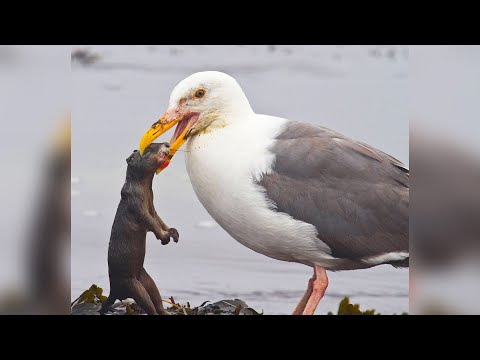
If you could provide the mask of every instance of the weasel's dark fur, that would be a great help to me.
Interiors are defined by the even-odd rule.
[[[152,183],[155,172],[164,162],[169,153],[169,146],[166,142],[161,144],[153,143],[145,150],[143,156],[136,150],[127,158],[127,171],[126,180],[121,192],[121,200],[118,206],[111,233],[108,251],[108,260],[110,284],[110,295],[102,304],[101,314],[111,309],[111,305],[118,299],[133,298],[138,305],[148,314],[166,314],[160,294],[154,282],[143,267],[146,247],[146,235],[150,230],[164,245],[169,243],[171,236],[177,243],[179,235],[176,229],[170,228],[163,222],[154,209]]]

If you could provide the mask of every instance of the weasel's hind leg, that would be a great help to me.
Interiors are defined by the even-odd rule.
[[[149,315],[157,315],[157,312],[148,292],[144,287],[141,282],[134,278],[127,281],[126,285],[128,292],[128,297],[133,298],[138,305]]]
[[[113,312],[115,311],[112,306],[116,300],[117,299],[111,292],[107,299],[103,302],[100,311],[99,309],[99,313],[103,315],[104,314],[107,312]]]
[[[143,267],[139,280],[150,296],[150,297],[158,314],[168,314],[163,306],[162,299],[158,289],[154,281],[145,270]]]

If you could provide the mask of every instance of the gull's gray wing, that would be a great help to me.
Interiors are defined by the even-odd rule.
[[[306,123],[290,121],[271,149],[276,156],[273,172],[262,176],[258,183],[265,188],[267,197],[274,203],[277,211],[286,213],[294,218],[314,225],[318,231],[318,238],[330,247],[334,257],[359,260],[392,252],[409,252],[409,219],[408,215],[409,195],[409,172],[400,161],[366,144],[349,139],[342,135],[331,130]],[[408,265],[408,258],[405,262],[393,265]]]

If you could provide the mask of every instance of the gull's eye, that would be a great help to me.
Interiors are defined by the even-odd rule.
[[[194,96],[197,98],[203,98],[205,95],[206,91],[203,89],[199,89],[195,91]]]

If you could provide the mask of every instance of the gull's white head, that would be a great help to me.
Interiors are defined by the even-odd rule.
[[[254,114],[246,97],[237,81],[225,73],[214,71],[206,71],[193,74],[180,82],[173,90],[171,94],[168,109],[159,121],[153,124],[151,128],[145,133],[140,143],[140,150],[142,154],[144,149],[158,137],[176,124],[178,124],[170,142],[171,146],[170,159],[188,138],[208,129],[213,130],[244,119]],[[168,161],[164,167],[168,166]]]
[[[199,118],[198,125],[203,122],[201,128],[205,128],[217,120],[228,121],[226,118],[238,117],[244,115],[248,115],[253,112],[246,97],[237,81],[232,77],[224,73],[215,71],[207,71],[193,74],[180,82],[172,91],[170,98],[168,111],[181,109],[188,112],[194,112],[199,114]]]

